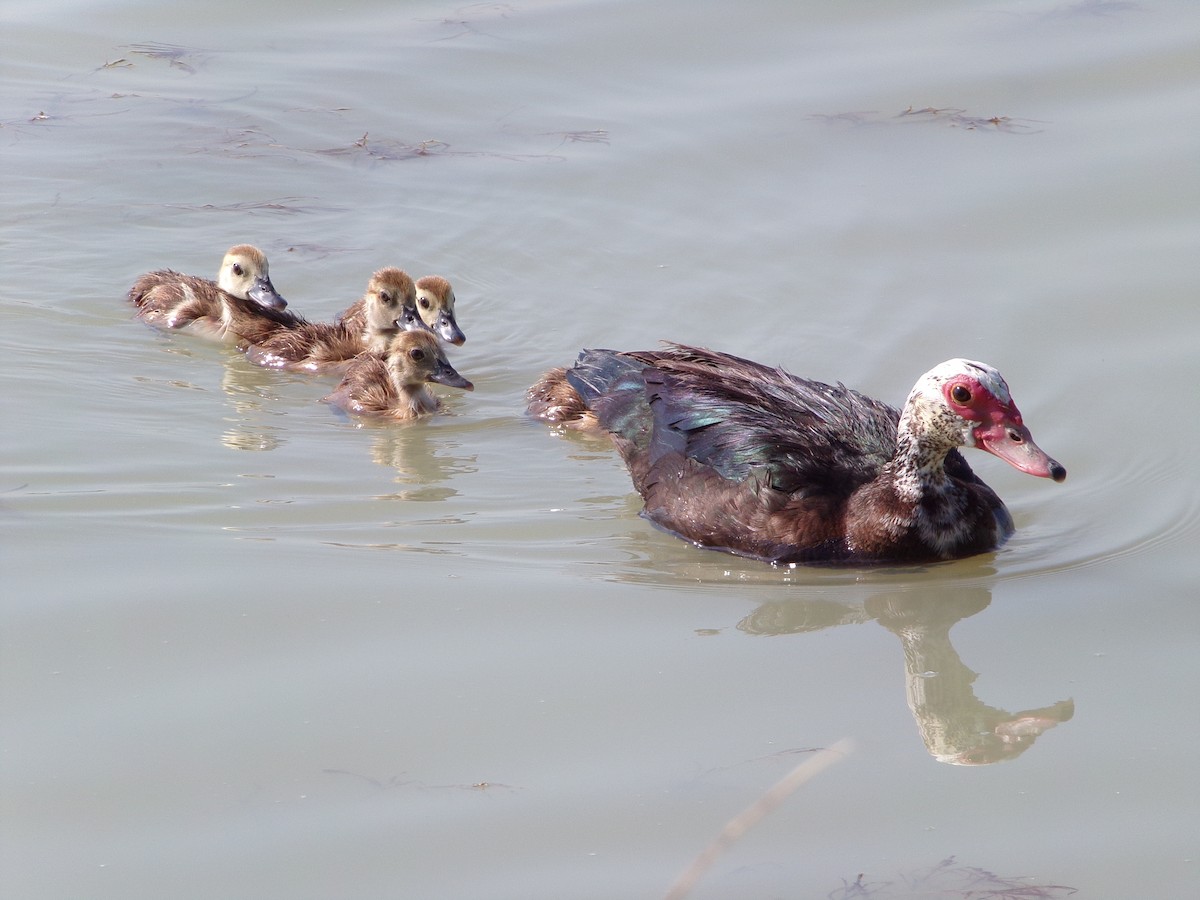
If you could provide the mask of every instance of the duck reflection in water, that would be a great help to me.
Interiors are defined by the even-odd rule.
[[[862,607],[823,600],[765,604],[738,624],[740,630],[757,634],[782,634],[820,630],[833,625],[876,620],[899,638],[903,647],[907,701],[927,750],[938,761],[956,765],[985,765],[1012,759],[1027,751],[1042,733],[1074,716],[1074,700],[1066,699],[1038,708],[1011,712],[988,705],[975,695],[973,685],[978,675],[963,663],[949,638],[951,626],[985,609],[992,600],[986,587],[944,590],[934,589],[883,593],[869,597]]]

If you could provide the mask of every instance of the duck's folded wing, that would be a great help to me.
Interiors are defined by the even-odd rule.
[[[574,366],[566,372],[566,381],[578,394],[584,406],[592,411],[600,425],[619,439],[630,443],[640,450],[644,449],[650,433],[651,415],[646,400],[643,372],[647,364],[632,354],[600,349],[588,349],[581,352]]]
[[[893,408],[844,387],[797,378],[788,373],[727,356],[718,371],[707,365],[661,363],[644,371],[645,390],[653,421],[648,453],[651,466],[663,456],[676,454],[708,467],[730,482],[743,483],[753,475],[755,484],[787,496],[847,495],[860,485],[874,478],[895,452],[898,414]]]

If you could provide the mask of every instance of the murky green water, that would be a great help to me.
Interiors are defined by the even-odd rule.
[[[693,898],[974,896],[966,891],[1040,889],[1023,897],[1186,897],[1196,879],[1197,612],[1194,557],[1200,512],[1195,466],[1200,211],[1198,10],[1189,2],[738,4],[576,2],[453,6],[363,2],[343,4],[42,4],[6,10],[0,102],[3,355],[6,362],[0,626],[0,870],[11,897],[659,897],[724,825],[815,749],[849,737],[856,748],[748,831],[695,886]],[[646,524],[619,460],[600,443],[555,435],[522,415],[525,386],[584,347],[648,348],[661,338],[706,344],[901,402],[918,375],[948,356],[983,358],[1003,371],[1039,444],[1069,468],[1065,485],[1029,478],[977,453],[971,464],[1007,501],[1020,530],[998,554],[920,570],[782,570],[692,548]],[[447,414],[412,427],[361,426],[318,402],[332,381],[257,370],[231,350],[143,328],[122,299],[138,273],[165,266],[213,276],[226,247],[245,240],[268,251],[274,284],[306,316],[332,318],[384,264],[451,278],[467,343],[450,357],[477,390],[447,397]]]

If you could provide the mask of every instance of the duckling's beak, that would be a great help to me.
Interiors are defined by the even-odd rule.
[[[466,339],[465,335],[458,326],[452,311],[446,310],[441,310],[430,327],[438,336],[449,343],[456,345],[462,345]]]
[[[1060,483],[1066,478],[1066,468],[1050,457],[1035,444],[1029,430],[1018,417],[1006,417],[979,427],[973,431],[978,447],[997,456],[1020,471],[1039,477],[1048,477]]]
[[[469,391],[473,391],[473,384],[458,373],[448,361],[441,359],[432,373],[428,375],[428,380],[448,386],[459,388]]]
[[[405,306],[402,311],[399,317],[395,319],[394,326],[403,331],[428,331],[432,332],[432,330],[420,317],[415,306]]]
[[[258,276],[251,287],[247,291],[247,296],[266,308],[281,310],[287,307],[287,301],[279,295],[268,277]]]

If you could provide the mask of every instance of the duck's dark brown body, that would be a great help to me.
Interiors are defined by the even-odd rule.
[[[671,346],[664,350],[621,353],[606,350],[584,351],[572,370],[553,370],[529,390],[529,412],[540,417],[610,434],[645,502],[643,514],[658,525],[699,545],[780,563],[807,562],[846,563],[924,561],[961,557],[993,549],[1012,531],[1011,517],[997,495],[977,478],[955,447],[965,443],[956,424],[939,422],[934,386],[917,395],[925,379],[913,390],[922,407],[932,405],[933,425],[945,425],[946,435],[909,415],[902,427],[900,411],[846,388],[803,379],[744,359],[699,348]]]

